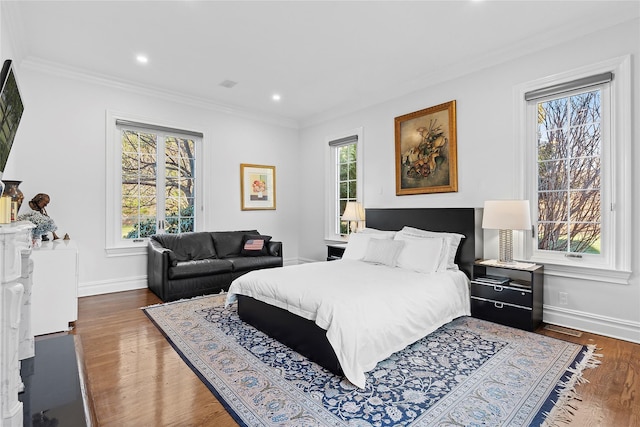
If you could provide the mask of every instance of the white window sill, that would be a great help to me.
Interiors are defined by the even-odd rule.
[[[147,255],[147,243],[145,239],[145,242],[135,246],[117,247],[109,247],[105,248],[106,253],[108,257],[116,257],[138,255]]]
[[[547,260],[542,260],[533,258],[524,262],[535,262],[544,265],[544,274],[551,276],[564,277],[592,281],[609,283],[625,285],[629,284],[629,280],[632,273],[631,271],[589,266],[583,266],[556,264]]]

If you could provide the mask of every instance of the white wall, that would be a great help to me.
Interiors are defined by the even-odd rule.
[[[364,197],[365,207],[481,207],[485,199],[513,197],[520,192],[512,178],[520,172],[515,159],[516,136],[513,107],[513,88],[522,83],[632,53],[633,118],[637,117],[640,105],[639,30],[638,20],[483,70],[470,70],[469,74],[366,109],[302,129],[262,121],[200,105],[172,102],[165,98],[108,85],[53,70],[18,62],[18,79],[25,98],[26,111],[4,177],[20,180],[27,199],[39,192],[49,193],[52,199],[48,212],[56,220],[61,235],[67,232],[80,246],[80,295],[146,286],[145,257],[110,258],[105,255],[105,111],[110,109],[205,132],[205,229],[255,228],[284,242],[285,261],[323,259],[326,254],[324,234],[325,137],[359,127],[364,129]],[[455,193],[396,197],[395,193],[393,117],[455,99],[457,103],[459,192]],[[545,320],[640,342],[640,228],[636,220],[629,231],[633,237],[632,276],[628,285],[545,277]],[[275,164],[277,171],[277,211],[241,212],[239,196],[239,163]],[[639,173],[632,171],[633,219],[640,213]],[[2,21],[0,46],[2,58],[13,57],[14,50]],[[568,306],[557,305],[560,290],[569,294]],[[634,143],[632,165],[640,164],[640,151]],[[633,142],[640,134],[638,120],[633,121]]]
[[[27,201],[40,191],[49,194],[52,202],[46,209],[58,226],[58,235],[68,234],[78,243],[80,253],[79,296],[146,286],[146,256],[107,257],[105,252],[106,168],[105,160],[106,110],[147,118],[153,122],[204,132],[203,168],[200,172],[205,195],[204,230],[255,229],[283,242],[285,261],[296,257],[298,241],[296,226],[298,216],[297,185],[298,131],[294,128],[221,112],[216,109],[176,102],[164,97],[121,88],[105,82],[23,61],[16,72],[24,100],[25,112],[3,177],[23,181],[21,188],[25,195],[25,202],[20,212],[28,211]],[[240,211],[240,167],[241,163],[276,165],[277,209],[273,211]]]
[[[564,44],[433,86],[409,95],[335,119],[301,129],[301,159],[326,158],[325,137],[361,126],[364,130],[364,203],[366,208],[389,207],[481,207],[486,199],[516,197],[519,192],[516,181],[521,169],[515,158],[517,145],[513,103],[514,87],[525,82],[632,53],[633,99],[634,118],[640,105],[638,62],[640,51],[639,24],[638,20],[592,34],[569,43]],[[394,117],[456,99],[457,105],[458,178],[460,190],[456,193],[403,196],[395,196],[394,135]],[[640,342],[640,260],[638,256],[640,245],[640,229],[636,220],[633,225],[633,274],[628,286],[547,276],[545,280],[545,320]],[[325,193],[324,164],[309,163],[305,171],[305,191],[301,192],[300,214],[305,220],[305,240],[300,242],[300,257],[307,259],[321,259],[325,256],[323,199],[317,195]],[[636,196],[640,188],[638,173],[633,171],[632,193]],[[568,292],[568,306],[558,306],[559,291]],[[640,211],[640,196],[633,200],[633,217],[637,218]],[[640,150],[634,150],[632,164],[640,164]],[[635,120],[632,131],[635,142],[639,134],[639,125]]]

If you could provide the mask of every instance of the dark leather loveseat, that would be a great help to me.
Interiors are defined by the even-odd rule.
[[[234,279],[252,270],[277,267],[283,267],[282,242],[271,241],[271,236],[262,236],[255,230],[241,231],[195,232],[176,234],[162,234],[151,236],[148,245],[148,288],[165,302],[228,290],[231,283]]]

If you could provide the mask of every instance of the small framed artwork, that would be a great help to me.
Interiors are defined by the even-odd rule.
[[[457,171],[456,103],[454,99],[448,102],[401,116],[395,118],[396,195],[407,195],[433,193],[458,192]]]
[[[240,164],[241,184],[241,210],[276,210],[275,166],[271,166],[248,164]]]

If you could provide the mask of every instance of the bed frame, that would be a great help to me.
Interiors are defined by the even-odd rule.
[[[319,327],[312,321],[300,317],[285,310],[243,295],[238,295],[238,314],[241,319],[337,375],[343,375],[342,370],[333,349],[326,338],[326,330]],[[455,262],[470,278],[475,257],[476,243],[476,216],[474,208],[427,208],[423,209],[366,209],[366,223],[367,227],[385,230],[399,231],[404,225],[427,230],[453,232],[465,235],[458,249]]]

